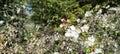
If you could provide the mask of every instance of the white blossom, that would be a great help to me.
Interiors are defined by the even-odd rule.
[[[25,9],[26,8],[25,5],[23,5],[21,6]]]
[[[80,21],[80,19],[75,20],[77,21],[78,24]]]
[[[117,49],[118,45],[116,42],[114,45]]]
[[[11,19],[14,19],[14,16],[11,16]]]
[[[94,36],[93,35],[90,37],[88,37],[88,41],[94,42],[95,40]]]
[[[72,37],[71,32],[69,31],[65,33],[65,36],[68,37]]]
[[[89,26],[87,25],[85,25],[81,27],[82,32],[88,32],[89,28]]]
[[[114,7],[113,8],[109,8],[109,10],[118,11],[120,11],[120,8]]]
[[[54,52],[54,54],[59,54],[59,52]]]
[[[3,24],[5,22],[2,20],[1,19],[0,24]]]
[[[7,17],[6,13],[4,13],[4,17]]]
[[[100,9],[97,13],[97,14],[101,14],[102,13],[102,9]]]
[[[17,8],[17,13],[19,13],[21,9],[19,8]]]
[[[102,49],[100,48],[96,48],[95,50],[95,54],[102,53]]]
[[[93,46],[94,44],[94,42],[89,41],[85,41],[85,46]]]
[[[85,41],[85,45],[88,46],[93,46],[95,41],[95,39],[92,35],[90,38],[89,36],[87,41]]]
[[[91,11],[87,11],[85,14],[85,18],[86,17],[92,16],[92,15]]]
[[[80,22],[83,23],[87,22],[87,20],[85,19]]]
[[[68,28],[65,34],[66,37],[72,37],[73,39],[73,41],[77,42],[78,36],[79,38],[79,33],[81,33],[81,30],[80,29],[76,29],[75,26],[71,25],[73,26],[70,26],[69,30]]]
[[[107,5],[106,8],[108,9],[110,6],[111,5]]]
[[[72,30],[75,30],[76,29],[75,26],[71,25],[73,26],[70,26],[71,31]]]
[[[72,33],[73,39],[76,43],[79,36],[79,33],[73,31]]]

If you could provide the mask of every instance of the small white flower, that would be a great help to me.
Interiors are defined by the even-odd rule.
[[[7,17],[6,13],[4,13],[4,17]]]
[[[97,13],[97,14],[101,14],[102,13],[102,9],[100,9]]]
[[[110,29],[115,29],[115,24],[112,23],[110,27],[112,28]]]
[[[73,25],[71,26],[70,27],[71,30],[75,30],[75,26]]]
[[[54,54],[59,54],[59,52],[54,52]]]
[[[63,24],[60,24],[60,28],[63,28]]]
[[[87,17],[92,16],[91,11],[88,11],[85,13],[85,17]]]
[[[81,23],[84,23],[88,21],[84,19],[84,20],[81,21]]]
[[[65,24],[63,22],[61,25],[60,23],[60,28],[65,28]]]
[[[101,53],[102,53],[102,49],[98,48],[96,48],[95,51],[96,54]]]
[[[19,13],[21,9],[19,8],[17,8],[17,13]]]
[[[88,41],[94,42],[95,40],[94,36],[93,35],[90,37],[88,37]]]
[[[106,8],[108,9],[110,6],[111,5],[107,5]]]
[[[14,16],[11,16],[11,19],[14,19]]]
[[[75,20],[77,21],[78,24],[80,21],[80,19]]]
[[[100,5],[96,5],[95,9],[101,8],[100,7]]]
[[[1,20],[0,23],[1,24],[3,24],[5,22]]]
[[[116,7],[112,7],[114,8],[110,8],[109,10],[118,11],[120,11],[120,8]]]
[[[118,45],[116,42],[114,45],[117,49]]]
[[[67,37],[72,37],[72,36],[71,32],[66,32],[65,35]]]
[[[85,45],[88,46],[93,46],[94,44],[94,42],[89,41],[85,41]]]
[[[73,30],[72,34],[73,39],[76,43],[79,36],[79,33],[78,33],[74,31]]]
[[[71,49],[70,47],[68,51],[72,51],[72,47]]]
[[[5,7],[7,7],[6,3],[4,6]]]
[[[89,28],[89,26],[87,25],[85,25],[81,27],[82,32],[88,32]]]
[[[90,38],[89,36],[87,41],[85,41],[85,45],[88,46],[93,46],[94,44],[95,39],[92,35]]]
[[[26,8],[25,5],[23,5],[21,6],[25,9]]]

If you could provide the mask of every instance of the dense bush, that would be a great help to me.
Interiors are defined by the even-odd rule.
[[[99,54],[97,53],[106,54],[111,54],[115,53],[118,54],[120,51],[120,26],[120,18],[119,14],[120,14],[119,0],[113,0],[115,1],[109,0],[63,0],[31,0],[33,1],[27,0],[21,0],[23,1],[17,0],[0,0],[0,53],[4,53],[4,54],[8,53],[27,54],[39,54],[37,53],[44,54]]]

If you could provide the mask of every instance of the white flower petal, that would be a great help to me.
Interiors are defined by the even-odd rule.
[[[19,13],[21,9],[19,8],[17,8],[17,13]]]
[[[65,35],[67,37],[71,37],[71,33],[70,32],[66,32]]]
[[[97,14],[101,14],[102,13],[102,9],[100,9],[97,13]]]
[[[75,30],[75,26],[73,25],[71,26],[70,27],[71,30]]]
[[[88,11],[85,13],[85,17],[87,17],[92,16],[91,11]]]
[[[81,23],[84,23],[88,21],[84,19],[84,20],[81,21]]]
[[[59,54],[59,52],[54,52],[54,54]]]
[[[92,37],[88,37],[88,40],[92,42],[96,41],[95,40],[94,36],[90,36]]]
[[[1,20],[0,23],[1,24],[3,24],[5,22]]]
[[[82,32],[88,32],[89,28],[89,26],[87,25],[85,25],[81,27]]]
[[[80,21],[80,19],[75,20],[77,21],[78,24]]]
[[[96,48],[95,51],[96,54],[101,53],[102,53],[102,49],[98,48]]]

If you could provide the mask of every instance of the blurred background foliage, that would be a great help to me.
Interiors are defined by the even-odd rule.
[[[0,0],[0,52],[3,53],[41,53],[45,53],[47,54],[48,52],[53,53],[53,51],[59,51],[65,53],[67,53],[65,49],[68,47],[66,46],[72,47],[70,48],[75,47],[70,53],[72,54],[76,54],[76,52],[80,53],[82,54],[86,52],[89,53],[90,51],[90,47],[85,47],[85,48],[79,43],[72,42],[69,38],[65,38],[63,34],[64,34],[65,30],[64,29],[59,27],[62,22],[61,23],[61,19],[70,19],[70,23],[67,23],[67,25],[71,25],[82,26],[83,24],[78,24],[77,24],[76,20],[79,19],[87,19],[88,22],[84,24],[87,24],[87,23],[92,25],[94,23],[90,22],[93,21],[96,25],[90,26],[91,30],[90,28],[89,33],[84,33],[80,34],[81,38],[86,38],[90,35],[93,34],[97,37],[98,41],[98,42],[101,41],[100,43],[105,45],[107,47],[103,50],[108,50],[107,52],[111,50],[109,50],[111,46],[108,46],[107,42],[110,40],[111,36],[113,38],[111,39],[115,41],[119,44],[117,45],[120,45],[120,24],[119,13],[109,17],[108,21],[109,20],[108,24],[110,23],[114,23],[115,25],[115,29],[111,29],[111,27],[106,27],[103,25],[101,24],[103,23],[102,20],[98,19],[95,21],[92,20],[94,20],[94,16],[101,8],[103,11],[101,15],[104,15],[104,13],[110,14],[111,12],[115,12],[113,11],[108,11],[107,7],[106,9],[105,7],[108,5],[110,5],[110,7],[119,7],[120,3],[120,1],[118,0]],[[87,18],[85,18],[85,13],[88,11],[90,11],[93,10],[93,16],[91,16]],[[60,40],[55,41],[54,38],[55,37],[60,35],[58,34],[62,35],[59,38]],[[95,7],[98,5],[100,5],[99,9]],[[103,34],[109,34],[104,37],[103,38]],[[64,41],[67,44],[63,44]],[[113,25],[111,24],[110,24],[111,26]],[[114,44],[112,45],[111,43],[112,47]],[[98,44],[99,46],[99,42]],[[62,33],[59,33],[60,32]],[[79,51],[80,50],[82,51]],[[112,51],[111,52],[112,54]]]

